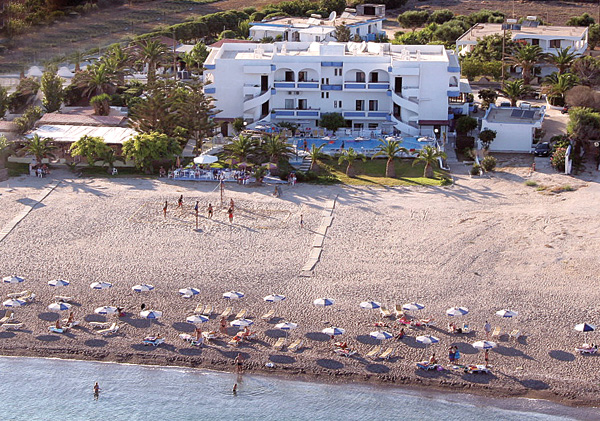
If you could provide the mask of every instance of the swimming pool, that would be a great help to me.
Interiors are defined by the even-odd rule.
[[[377,138],[367,139],[356,139],[352,137],[343,137],[334,139],[324,138],[296,138],[292,138],[292,143],[298,150],[302,150],[306,148],[311,149],[313,145],[319,146],[324,145],[322,152],[328,154],[337,153],[344,149],[354,148],[355,151],[368,155],[375,153],[380,144]],[[405,148],[412,152],[421,150],[425,145],[433,145],[433,141],[420,141],[415,137],[405,137],[401,139],[400,146]]]

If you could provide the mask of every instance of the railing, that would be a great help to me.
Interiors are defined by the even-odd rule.
[[[266,91],[262,92],[244,100],[243,109],[244,112],[261,105],[267,100],[271,98],[271,90],[269,89]]]
[[[414,100],[414,101],[399,95],[396,93],[392,91],[391,95],[392,97],[393,102],[400,106],[401,107],[414,112],[418,112],[419,109],[417,100]]]
[[[300,109],[287,109],[273,109],[272,112],[276,118],[295,118],[320,117],[320,108]]]

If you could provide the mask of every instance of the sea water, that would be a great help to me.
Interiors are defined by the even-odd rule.
[[[598,419],[599,413],[593,409],[570,408],[545,401],[521,399],[492,399],[462,394],[415,391],[394,387],[381,387],[359,384],[334,384],[289,380],[275,376],[245,375],[172,367],[158,367],[50,359],[0,357],[0,420],[7,420],[239,420],[407,420],[461,420],[478,419],[501,420],[539,420]],[[94,398],[93,385],[97,381],[101,389],[98,397]],[[233,383],[238,383],[237,394],[232,393]]]

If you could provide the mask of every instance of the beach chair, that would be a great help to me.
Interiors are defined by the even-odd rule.
[[[338,355],[346,357],[350,357],[356,354],[357,352],[356,350],[347,348],[338,348],[334,349],[334,354],[335,352],[337,356]]]
[[[56,326],[52,325],[53,326],[49,326],[48,329],[50,332],[64,334],[62,333],[66,333],[69,329],[68,327],[57,328]]]
[[[73,297],[68,296],[56,295],[54,297],[57,302],[64,302],[69,303],[73,301]]]
[[[233,337],[232,337],[230,341],[229,340],[228,345],[232,346],[236,346],[237,347],[242,340],[242,337],[237,335]]]
[[[217,332],[215,331],[208,331],[206,332],[202,332],[202,337],[208,342],[211,340],[215,339],[217,336]]]
[[[521,335],[521,334],[520,330],[516,329],[512,331],[511,331],[509,335],[509,338],[513,338],[515,341],[516,342]]]
[[[22,323],[11,323],[10,322],[2,324],[2,329],[7,330],[19,330],[25,325]]]
[[[391,311],[388,310],[386,306],[382,305],[380,308],[380,312],[383,318],[384,317],[391,317],[392,315]]]
[[[96,333],[103,335],[104,336],[116,333],[119,329],[119,327],[117,324],[117,322],[114,322],[109,328],[100,330]]]
[[[265,314],[261,316],[261,319],[267,321],[274,317],[275,311],[272,309]]]
[[[36,294],[30,292],[26,295],[24,295],[19,298],[19,299],[23,300],[27,302],[30,302],[34,300],[36,296]]]
[[[220,317],[223,317],[228,318],[231,314],[233,310],[233,308],[232,307],[228,307],[221,313]]]
[[[65,325],[71,328],[74,327],[81,325],[79,321],[73,321],[69,323],[68,320],[69,319],[63,319],[62,321],[64,325]]]
[[[400,304],[396,304],[395,307],[395,316],[398,318],[402,317],[404,314],[404,310],[403,312],[402,305]]]
[[[109,327],[110,327],[110,322],[89,322],[89,325],[94,329],[105,329]]]
[[[430,327],[435,325],[435,320],[432,318],[428,318],[430,319],[423,319],[419,320],[420,324],[425,327]]]
[[[203,314],[205,306],[201,303],[197,305],[194,311],[194,314]]]
[[[461,329],[461,332],[464,334],[469,334],[471,332],[470,328],[468,324],[464,323]]]
[[[208,316],[212,315],[213,311],[213,306],[211,305],[207,305],[202,313],[203,315]]]
[[[12,310],[8,310],[4,313],[6,314],[0,319],[0,325],[8,322],[14,318],[14,311]]]
[[[151,337],[147,337],[143,339],[143,344],[147,346],[150,345],[155,346],[155,347],[165,342],[164,338]]]
[[[498,337],[499,338],[501,334],[501,329],[500,327],[496,327],[493,331],[492,336],[492,338]]]
[[[368,358],[375,359],[380,352],[381,350],[381,346],[379,345],[375,346],[366,354],[367,359]]]
[[[27,290],[26,290],[24,291],[23,291],[15,293],[11,293],[7,294],[7,297],[17,299],[23,296],[29,295],[31,292]]]
[[[392,347],[388,347],[383,353],[379,355],[379,359],[381,359],[388,360],[388,359],[393,357],[394,355],[394,350]]]
[[[276,342],[274,346],[274,349],[281,350],[285,344],[285,339],[284,337],[280,337]]]
[[[237,313],[237,316],[236,314],[235,319],[241,319],[246,317],[247,311],[248,310],[244,309]]]
[[[303,344],[303,340],[302,339],[298,339],[288,346],[288,350],[292,352],[296,352],[301,348]]]

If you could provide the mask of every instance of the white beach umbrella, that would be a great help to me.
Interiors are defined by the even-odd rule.
[[[241,318],[243,319],[238,319],[234,320],[229,324],[232,326],[241,327],[250,326],[255,323],[252,321],[253,320]]]
[[[218,157],[210,155],[203,155],[205,154],[197,156],[193,159],[194,163],[199,164],[210,164],[214,163],[218,161]]]
[[[149,284],[139,284],[132,287],[132,290],[136,292],[148,292],[154,290],[155,287],[153,285]]]
[[[440,342],[438,341],[440,340],[436,337],[428,335],[424,335],[426,336],[418,336],[416,339],[417,342],[427,345],[429,345]]]
[[[322,330],[322,334],[323,333],[330,336],[334,336],[341,335],[345,333],[345,329],[340,328],[336,327],[330,327]]]
[[[402,308],[403,310],[408,311],[416,311],[424,309],[425,307],[424,305],[417,303],[407,303],[402,306]]]
[[[483,350],[496,348],[497,347],[497,343],[495,342],[483,340],[484,341],[479,341],[475,342],[472,346],[477,349]]]
[[[54,311],[56,312],[69,310],[71,307],[71,305],[67,303],[61,302],[56,302],[49,305],[48,308],[50,311]]]
[[[333,305],[335,302],[333,299],[329,298],[321,298],[314,300],[313,304],[316,306],[320,307],[324,307]]]
[[[3,283],[15,284],[20,283],[25,281],[25,279],[21,277],[17,276],[7,276],[2,279]]]
[[[287,339],[288,332],[297,328],[299,326],[295,323],[289,322],[282,322],[284,323],[280,323],[275,326],[277,329],[284,330],[286,333],[286,337]]]
[[[67,286],[71,283],[70,282],[65,280],[60,279],[48,281],[48,286],[58,287],[62,287]]]
[[[226,292],[223,294],[223,298],[230,299],[239,299],[244,297],[244,293],[236,291],[228,291],[230,292]]]
[[[162,317],[163,313],[162,311],[150,310],[146,310],[141,312],[140,313],[140,317],[148,319],[158,319]]]
[[[102,315],[105,315],[116,314],[118,311],[117,307],[111,306],[101,306],[103,307],[99,307],[94,310],[94,313]]]
[[[595,330],[596,328],[596,326],[586,323],[580,323],[575,326],[575,330],[579,331],[580,332],[590,332]]]
[[[199,324],[207,322],[210,320],[209,317],[202,315],[191,315],[193,316],[189,316],[186,318],[186,322],[194,324]]]
[[[101,290],[111,288],[113,285],[111,283],[107,282],[94,282],[90,284],[90,288],[93,289]]]
[[[372,331],[374,332],[370,332],[370,336],[381,341],[392,338],[394,336],[390,333],[385,331]]]
[[[186,288],[180,289],[179,292],[183,297],[188,298],[189,298],[200,293],[200,290],[196,288],[188,287]]]
[[[10,299],[5,301],[4,300],[3,305],[6,307],[11,307],[13,308],[20,307],[26,304],[26,302],[22,300],[14,299]]]
[[[360,303],[360,307],[366,309],[377,309],[381,307],[381,303],[373,301],[365,301]]]
[[[284,295],[276,294],[272,294],[264,297],[264,301],[269,302],[277,302],[285,300],[286,297]]]
[[[451,317],[456,316],[463,316],[469,313],[468,309],[464,307],[453,307],[447,310],[446,309],[446,314]]]
[[[504,318],[510,318],[518,316],[518,312],[516,311],[504,309],[502,310],[500,310],[495,313],[498,316]]]

